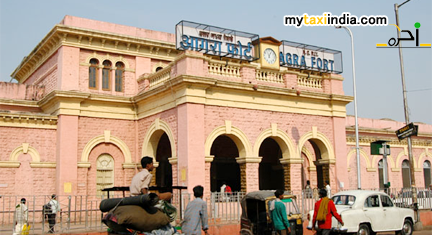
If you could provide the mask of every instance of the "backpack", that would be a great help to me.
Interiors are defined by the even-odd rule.
[[[46,214],[51,214],[52,212],[52,205],[49,201],[47,204],[43,205],[43,213]]]

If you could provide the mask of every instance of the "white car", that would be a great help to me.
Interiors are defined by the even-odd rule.
[[[332,231],[340,233],[356,233],[360,235],[369,235],[378,232],[396,231],[403,235],[411,235],[413,231],[414,217],[414,210],[405,208],[399,208],[394,205],[392,200],[387,194],[377,191],[354,190],[350,191],[342,191],[336,194],[332,197],[337,211],[341,216],[344,222],[344,227],[333,217],[332,220]],[[312,210],[308,214],[309,223],[307,228],[312,230],[312,220],[314,211]]]

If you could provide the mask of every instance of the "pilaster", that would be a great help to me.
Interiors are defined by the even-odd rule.
[[[78,161],[78,116],[60,115],[58,117],[57,131],[56,166],[56,193],[63,195],[71,195],[77,193]]]

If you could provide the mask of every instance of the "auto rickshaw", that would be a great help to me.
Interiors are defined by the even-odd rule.
[[[269,205],[271,201],[277,199],[274,195],[275,190],[264,190],[247,193],[242,199],[241,204],[242,210],[240,235],[269,235],[274,234],[274,228],[270,218]],[[288,194],[290,192],[284,192],[284,197],[282,200],[286,207],[286,212],[291,230],[291,235],[303,235],[303,224],[302,215],[297,205],[296,196]]]

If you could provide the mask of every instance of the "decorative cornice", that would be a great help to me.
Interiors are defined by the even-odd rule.
[[[30,162],[30,166],[33,168],[56,168],[56,162]]]
[[[303,163],[303,159],[297,158],[290,158],[286,159],[280,159],[280,163],[283,164],[301,164]]]
[[[390,145],[391,146],[399,146],[397,147],[407,146],[407,139],[400,141],[396,138],[396,137],[393,131],[392,133],[395,137],[387,137],[379,136],[381,137],[371,136],[359,136],[359,144],[362,145],[369,146],[371,142],[374,142],[383,138],[390,141],[386,143]],[[432,147],[432,141],[429,139],[422,139],[414,136],[411,140],[412,142],[412,146],[415,147]],[[347,145],[355,145],[355,136],[353,135],[347,135],[346,138]]]
[[[0,168],[16,168],[20,167],[20,164],[22,164],[18,161],[0,161]]]
[[[39,113],[35,114],[25,113],[27,114],[10,113],[4,112],[0,112],[0,126],[13,127],[37,128],[46,129],[57,129],[57,120],[58,120],[57,116],[44,115]]]
[[[137,168],[138,164],[136,163],[124,163],[123,164],[122,163],[123,169],[133,169]],[[155,167],[157,167],[156,165]]]
[[[179,52],[176,49],[174,43],[150,39],[136,37],[100,31],[69,26],[58,24],[53,28],[21,63],[14,71],[11,76],[15,78],[21,83],[28,79],[31,74],[38,68],[49,58],[56,53],[61,46],[68,46],[97,51],[107,52],[117,54],[146,57],[168,61],[173,61]]]
[[[242,158],[238,157],[240,158],[236,158],[236,162],[239,164],[250,163],[260,163],[262,159],[262,157],[248,157]]]

